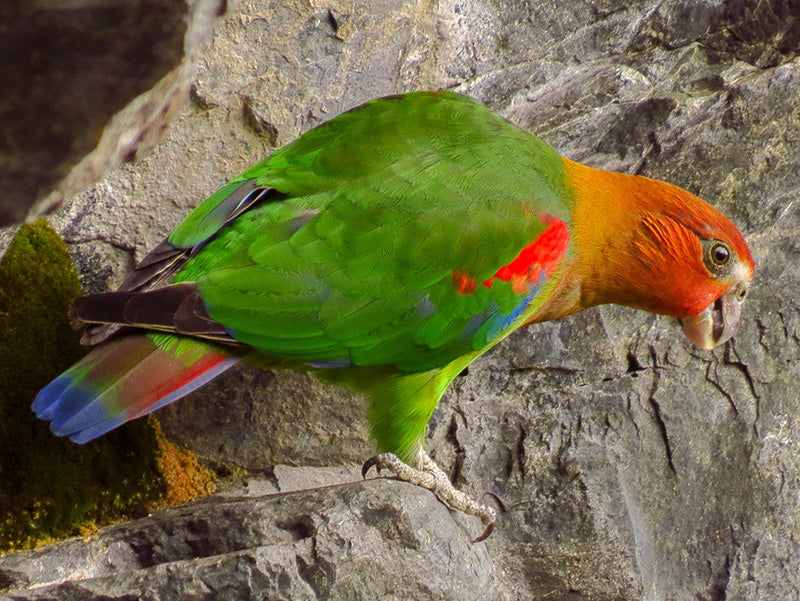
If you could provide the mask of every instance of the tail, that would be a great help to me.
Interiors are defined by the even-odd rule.
[[[240,358],[223,347],[195,339],[173,335],[148,333],[150,334],[130,334],[112,338],[96,347],[85,357],[59,376],[39,392],[31,408],[39,418],[50,421],[50,428],[57,436],[69,436],[73,442],[84,443],[102,435],[128,421],[147,414],[176,400],[198,388],[236,363]]]

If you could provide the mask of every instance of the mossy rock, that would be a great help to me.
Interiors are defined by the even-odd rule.
[[[21,227],[0,263],[0,391],[0,552],[28,548],[51,540],[86,533],[99,525],[142,515],[168,501],[182,501],[211,491],[213,476],[198,465],[195,458],[166,442],[154,420],[138,420],[86,445],[78,445],[52,435],[46,424],[36,418],[29,407],[38,390],[83,355],[78,335],[68,319],[69,306],[82,291],[65,244],[44,220]]]

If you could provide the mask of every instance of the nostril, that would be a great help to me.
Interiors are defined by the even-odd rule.
[[[742,286],[741,286],[737,294],[737,297],[739,301],[743,301],[747,295],[748,291],[748,287],[744,285]]]

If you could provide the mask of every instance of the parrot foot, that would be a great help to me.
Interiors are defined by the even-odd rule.
[[[362,467],[362,478],[366,476],[371,467],[375,467],[378,473],[383,469],[391,470],[398,479],[419,486],[435,493],[439,499],[452,508],[467,514],[478,517],[485,527],[483,533],[471,542],[476,543],[486,539],[493,531],[496,518],[496,512],[493,508],[479,502],[455,488],[443,470],[430,458],[426,452],[421,451],[422,468],[418,469],[410,466],[402,461],[394,453],[382,453],[367,460]]]

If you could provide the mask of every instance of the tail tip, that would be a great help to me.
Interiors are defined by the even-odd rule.
[[[115,422],[106,429],[102,427],[107,419],[105,413],[94,401],[96,397],[93,390],[87,389],[83,386],[76,385],[74,378],[62,374],[39,392],[31,407],[38,418],[50,422],[50,430],[57,436],[62,437],[69,436],[73,442],[84,443],[119,425]]]

